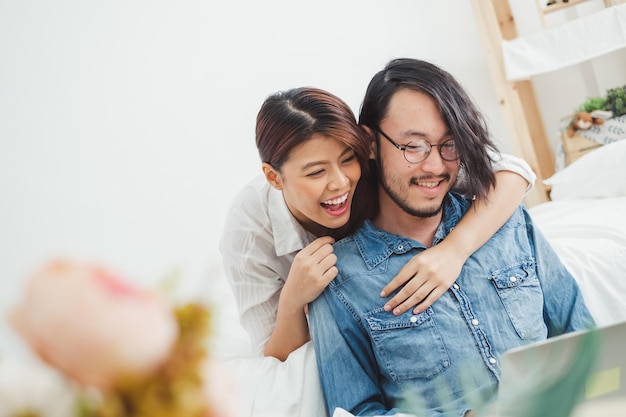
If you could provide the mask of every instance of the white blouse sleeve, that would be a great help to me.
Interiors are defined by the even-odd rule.
[[[241,324],[249,336],[254,352],[261,353],[274,328],[278,306],[279,295],[284,283],[283,269],[285,261],[290,265],[290,260],[279,259],[276,255],[271,226],[260,190],[252,186],[246,186],[235,198],[230,207],[220,241],[220,249],[225,275],[234,295]]]
[[[534,186],[536,179],[536,175],[528,163],[524,159],[505,153],[497,153],[489,150],[489,155],[492,161],[492,168],[494,172],[503,171],[509,171],[514,172],[521,176],[529,183],[525,195],[527,195]],[[467,189],[466,180],[466,175],[463,169],[461,169],[454,189],[462,193]]]
[[[503,171],[511,171],[516,173],[525,179],[528,183],[526,194],[533,188],[536,181],[536,175],[528,163],[523,159],[509,154],[503,153],[498,154],[490,151],[490,156],[494,162],[492,165],[494,172]]]

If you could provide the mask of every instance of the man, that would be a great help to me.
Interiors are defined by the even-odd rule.
[[[330,414],[338,407],[357,415],[379,415],[401,413],[463,416],[494,393],[500,376],[499,358],[508,349],[570,331],[592,327],[593,322],[577,285],[522,206],[487,243],[467,260],[455,284],[431,306],[418,315],[410,311],[398,316],[381,308],[378,290],[414,255],[439,242],[453,229],[470,205],[470,200],[450,191],[463,164],[470,195],[484,195],[495,183],[487,151],[495,149],[483,118],[464,90],[451,75],[430,63],[401,58],[391,62],[371,80],[361,109],[360,122],[373,136],[372,155],[378,169],[379,213],[353,235],[338,242],[334,246],[339,274],[317,300],[309,305],[309,318],[323,390]]]

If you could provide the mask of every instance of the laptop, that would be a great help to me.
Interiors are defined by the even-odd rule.
[[[499,386],[495,412],[489,415],[512,417],[516,416],[557,415],[576,417],[626,417],[626,321],[586,331],[574,332],[509,350],[503,356],[500,364],[502,372]]]

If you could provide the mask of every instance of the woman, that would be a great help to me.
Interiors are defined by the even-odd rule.
[[[263,176],[256,179],[241,190],[231,205],[220,245],[226,276],[235,295],[242,325],[249,334],[255,352],[285,361],[292,352],[304,349],[312,351],[305,308],[337,274],[331,243],[349,233],[376,210],[372,184],[368,183],[370,139],[358,125],[350,108],[334,95],[315,88],[298,88],[269,96],[257,115],[256,142],[262,164]],[[381,305],[399,315],[413,306],[419,311],[427,308],[453,283],[466,259],[490,237],[510,216],[534,181],[534,174],[523,160],[505,155],[494,166],[498,183],[485,200],[475,200],[474,207],[443,242],[415,257],[381,292]],[[384,298],[405,283],[404,288],[388,301]],[[316,375],[307,376],[317,383]]]

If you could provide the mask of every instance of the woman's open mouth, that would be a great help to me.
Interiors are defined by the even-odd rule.
[[[346,193],[341,196],[337,198],[332,199],[321,202],[320,204],[325,211],[332,215],[338,216],[344,214],[348,208],[348,197],[349,193]]]

